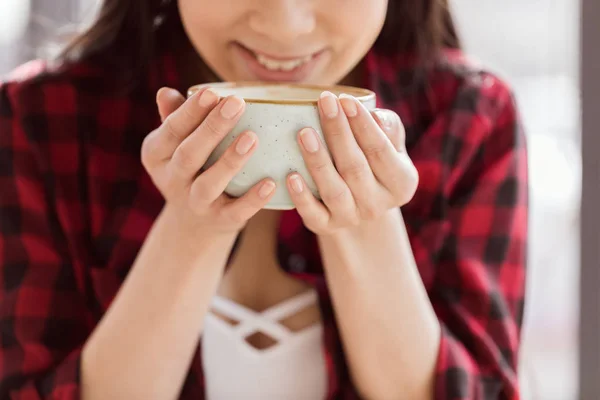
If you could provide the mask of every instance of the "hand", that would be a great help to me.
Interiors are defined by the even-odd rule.
[[[215,164],[201,173],[199,173],[211,153],[236,124],[244,112],[245,104],[239,97],[231,96],[220,101],[215,93],[209,89],[201,90],[186,100],[175,90],[164,88],[157,93],[157,103],[162,122],[161,126],[147,136],[142,145],[142,162],[157,187],[165,198],[167,203],[180,209],[185,219],[190,216],[204,228],[208,228],[216,232],[235,232],[241,230],[247,221],[268,202],[275,190],[275,184],[272,180],[266,179],[260,182],[239,199],[232,199],[223,193],[230,180],[238,173],[257,147],[258,139],[255,133],[247,131],[242,133],[232,144]]]
[[[324,92],[319,101],[319,111],[325,139],[331,153],[331,157],[312,128],[306,128],[299,132],[298,138],[307,167],[318,188],[322,201],[317,200],[307,188],[301,176],[294,173],[288,177],[288,189],[306,227],[318,235],[327,235],[342,229],[360,226],[365,221],[376,220],[389,210],[404,205],[414,196],[418,183],[418,174],[405,149],[405,131],[400,119],[394,112],[387,110],[376,110],[371,114],[361,103],[351,96],[342,95],[339,99],[329,92]]]

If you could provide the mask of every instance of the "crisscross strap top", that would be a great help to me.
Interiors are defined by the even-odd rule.
[[[289,329],[280,322],[317,303],[319,297],[314,289],[277,304],[261,312],[257,312],[226,298],[215,296],[211,306],[215,313],[210,312],[206,317],[202,343],[202,359],[208,400],[262,399],[266,400],[275,399],[306,400],[323,399],[326,394],[326,370],[322,347],[322,322],[315,324],[296,332]],[[274,344],[264,349],[256,348],[245,339],[256,333],[261,333],[271,339]],[[219,317],[215,312],[235,322],[232,324]]]

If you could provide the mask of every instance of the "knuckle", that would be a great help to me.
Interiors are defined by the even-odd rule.
[[[170,114],[165,120],[162,126],[163,127],[166,134],[168,136],[172,139],[178,142],[183,140],[183,136],[177,128],[176,128],[174,119],[173,114]]]
[[[252,209],[258,210],[263,207],[266,202],[268,202],[268,198],[262,198],[259,193],[264,188],[262,183],[258,185],[251,189],[251,195],[248,196],[248,207]],[[268,194],[276,193],[277,187],[269,188],[273,191]]]
[[[171,162],[173,163],[177,170],[182,171],[189,171],[196,167],[195,164],[195,158],[191,150],[184,146],[179,146],[175,151],[172,158]]]
[[[311,162],[309,167],[312,172],[316,174],[319,174],[323,172],[328,168],[330,164],[327,161],[323,160],[317,160],[313,162]]]
[[[216,140],[220,140],[224,135],[224,129],[222,129],[219,123],[215,117],[210,116],[202,122],[203,133],[210,138]]]
[[[233,210],[226,208],[222,208],[217,211],[219,219],[233,224],[238,225],[245,223],[246,219],[242,212],[239,208]]]
[[[363,150],[364,154],[369,158],[374,159],[381,160],[386,153],[388,148],[388,144],[384,142],[380,142],[380,143],[373,144],[369,146],[365,146]]]
[[[193,212],[198,215],[201,215],[203,207],[200,205],[202,204],[197,201],[197,196],[193,196],[191,194],[188,198],[188,202],[187,202],[189,209]]]
[[[349,212],[340,213],[337,219],[337,225],[343,227],[354,227],[359,226],[361,219],[357,214],[356,212],[352,212],[348,211]]]
[[[189,204],[192,209],[198,212],[206,207],[206,205],[211,203],[214,196],[209,186],[205,184],[203,180],[199,179],[196,179],[191,188],[189,196]]]
[[[163,182],[164,191],[171,196],[178,197],[184,199],[180,196],[184,196],[187,189],[185,184],[183,184],[181,180],[172,173],[170,173]]]
[[[367,167],[365,163],[358,160],[354,160],[344,165],[339,168],[340,175],[346,180],[355,180],[363,178],[367,171]]]
[[[394,174],[387,180],[386,185],[391,189],[389,190],[397,196],[397,197],[401,197],[403,194],[405,185],[404,179],[401,178],[401,174]]]
[[[360,209],[360,216],[362,220],[373,220],[378,218],[382,213],[379,207],[378,208],[375,204],[369,203],[365,205],[363,205]]]
[[[245,223],[246,223],[247,219],[244,214],[238,211],[239,212],[235,212],[231,213],[230,217],[230,221],[237,225],[241,225]]]
[[[223,155],[220,160],[220,162],[225,168],[226,169],[232,171],[237,171],[242,165],[242,160],[240,160],[240,158],[236,156],[232,150],[228,151],[226,151]]]
[[[312,163],[311,163],[309,167],[310,172],[315,175],[321,174],[325,172],[329,166],[329,165],[330,164],[325,161],[316,161]]]
[[[331,126],[326,132],[326,134],[330,137],[340,137],[346,135],[347,133],[345,130],[345,129],[335,126]]]
[[[323,201],[327,204],[338,204],[342,203],[347,199],[348,195],[348,190],[344,189],[337,190],[329,190],[324,192],[321,196]]]
[[[182,112],[186,120],[192,121],[198,118],[191,110],[190,107],[191,103],[188,101],[180,108],[182,108]]]
[[[327,232],[327,226],[325,221],[321,221],[320,219],[314,219],[306,217],[302,218],[303,223],[306,227],[308,229],[313,232],[318,233],[323,233]]]

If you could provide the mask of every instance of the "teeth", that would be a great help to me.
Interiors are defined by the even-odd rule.
[[[311,55],[298,59],[283,61],[274,60],[267,57],[261,54],[255,54],[257,61],[268,69],[271,70],[291,71],[306,63],[312,59],[312,55]]]

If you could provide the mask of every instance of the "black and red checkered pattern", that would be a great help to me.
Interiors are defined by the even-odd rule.
[[[83,62],[54,71],[34,62],[0,87],[0,398],[16,400],[73,400],[79,398],[79,358],[82,345],[109,306],[164,202],[140,164],[140,146],[145,135],[160,124],[154,101],[156,90],[163,85],[181,89],[173,59],[169,54],[158,55],[145,83],[129,94],[118,94],[106,83],[112,78],[94,65]],[[430,70],[406,57],[384,57],[373,52],[367,54],[365,85],[377,92],[380,107],[396,110],[406,125],[408,150],[420,174],[420,185],[415,198],[402,210],[417,263],[443,331],[437,369],[435,399],[518,399],[517,356],[524,299],[527,217],[527,174],[524,138],[511,92],[501,80],[471,63],[458,51],[447,51]],[[284,212],[280,236],[280,262],[299,278],[315,283],[320,290],[326,329],[324,345],[329,371],[329,399],[358,399],[347,371],[315,239],[304,227],[295,211]],[[199,357],[195,358],[180,398],[194,400],[203,398],[203,379]]]

